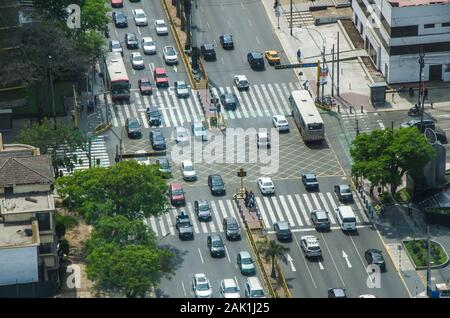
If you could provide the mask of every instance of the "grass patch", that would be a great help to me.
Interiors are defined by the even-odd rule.
[[[54,214],[54,220],[56,225],[59,224],[64,224],[66,230],[69,230],[78,224],[78,221],[76,217],[71,215],[65,214],[55,211]]]
[[[410,202],[411,198],[411,195],[406,187],[395,193],[395,198],[397,202],[404,204]]]
[[[407,241],[403,242],[416,267],[423,267],[427,266],[427,241],[422,239],[423,240],[415,240]],[[435,242],[431,241],[431,266],[435,266],[443,264],[447,261],[447,256],[441,246]]]

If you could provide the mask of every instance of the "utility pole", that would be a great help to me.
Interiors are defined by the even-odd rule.
[[[325,44],[323,44],[322,57],[322,68],[321,73],[324,72],[325,68]],[[325,78],[323,78],[322,81],[322,90],[321,103],[323,106],[324,100],[324,94]]]
[[[293,36],[293,0],[290,0],[290,35]]]
[[[334,50],[335,52],[335,47],[333,43],[332,50],[332,70],[331,79],[332,83],[331,90],[331,96],[334,96],[334,70],[335,70],[334,66],[335,60],[334,62],[335,57]]]
[[[341,33],[337,32],[337,86],[336,88],[337,96],[340,96],[339,88],[340,80],[340,74],[339,57],[339,50],[340,52],[339,46],[339,42],[340,34]]]
[[[423,92],[423,84],[422,80],[424,64],[424,54],[421,48],[421,51],[419,59],[419,68],[420,66],[419,75],[419,83],[418,102],[418,108],[421,112],[421,121],[420,126],[421,124],[421,130],[423,130],[423,126],[424,108],[424,100],[421,101],[421,96],[424,95]],[[422,105],[421,103],[422,101]]]
[[[199,69],[198,60],[198,56],[197,37],[196,12],[197,4],[197,0],[192,0],[191,7],[191,20],[192,40],[192,65],[193,73],[195,74],[197,73]]]
[[[51,70],[52,64],[52,58],[50,54],[49,57],[49,77],[51,93],[52,101],[52,106],[54,125],[54,127],[55,131],[57,127],[56,118],[56,111],[54,93],[53,81],[52,72],[52,68]]]
[[[317,100],[319,99],[320,93],[320,76],[321,72],[320,61],[319,59],[317,62],[317,92],[316,97],[317,95]]]
[[[431,289],[432,291],[431,284],[431,258],[430,260],[431,254],[431,250],[430,237],[429,226],[427,226],[427,293],[428,297],[431,297]]]

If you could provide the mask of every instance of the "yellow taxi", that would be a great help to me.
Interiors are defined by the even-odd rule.
[[[277,51],[273,50],[267,50],[269,51],[265,51],[265,56],[267,60],[270,65],[279,64],[280,64],[280,57]]]

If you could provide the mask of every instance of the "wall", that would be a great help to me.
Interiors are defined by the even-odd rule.
[[[417,82],[419,81],[419,70],[418,55],[405,55],[401,56],[391,56],[389,64],[390,70],[389,79],[389,83]],[[427,62],[427,58],[435,64],[448,64],[450,61],[450,55],[448,56],[443,55],[439,54],[433,56],[432,54],[427,54],[425,57],[425,66],[423,70],[423,79],[428,82],[429,78],[429,67],[431,62]],[[384,73],[384,65],[382,69]]]
[[[18,283],[23,283],[38,282],[38,255],[37,246],[28,246],[30,247],[6,248],[0,248],[0,285],[16,284],[16,279]]]
[[[50,191],[51,185],[47,184],[38,184],[34,185],[18,185],[13,188],[15,194],[25,193],[40,192],[46,192]]]

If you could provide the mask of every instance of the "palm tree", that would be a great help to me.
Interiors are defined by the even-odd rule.
[[[258,250],[262,255],[267,262],[270,260],[272,264],[272,268],[271,275],[272,278],[276,278],[275,263],[275,259],[278,258],[283,261],[285,262],[286,258],[285,254],[288,250],[288,248],[284,247],[285,246],[279,244],[274,240],[264,240],[266,241],[261,241],[257,242],[257,246]]]

